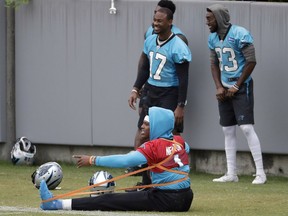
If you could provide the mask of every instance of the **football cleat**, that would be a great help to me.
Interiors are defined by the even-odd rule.
[[[252,181],[252,184],[265,184],[267,180],[265,173],[264,175],[256,175],[255,179]]]
[[[223,183],[228,182],[238,182],[239,180],[237,175],[229,175],[225,174],[225,175],[219,178],[213,179],[213,182],[219,182]]]

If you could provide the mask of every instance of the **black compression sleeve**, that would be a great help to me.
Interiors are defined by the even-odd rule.
[[[148,80],[150,71],[149,70],[149,59],[147,57],[144,53],[142,53],[139,61],[138,68],[137,76],[136,80],[133,86],[139,90],[140,90],[147,80]]]
[[[189,75],[188,77],[189,66],[189,62],[187,62],[180,64],[176,64],[176,71],[178,76],[179,82],[178,99],[178,103],[185,103],[186,101],[188,85],[188,81]]]

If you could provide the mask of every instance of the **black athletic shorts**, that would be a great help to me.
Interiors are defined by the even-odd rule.
[[[219,111],[220,117],[220,125],[224,127],[236,125],[253,124],[254,124],[254,98],[253,85],[253,81],[251,78],[251,81],[247,83],[242,85],[239,89],[239,90],[234,96],[234,97],[223,102],[218,102]]]
[[[147,88],[145,88],[145,85],[140,91],[140,96],[139,103],[138,107],[141,108],[143,108],[143,103],[145,102],[147,95]]]
[[[178,102],[178,87],[159,87],[153,86],[148,83],[145,83],[145,85],[142,92],[143,92],[143,96],[141,96],[141,100],[142,109],[138,122],[138,127],[140,130],[143,123],[144,118],[148,113],[149,106],[150,107],[155,106],[164,108],[169,109],[173,111],[177,108]],[[174,129],[174,131],[178,133],[182,133],[183,131],[183,125],[185,123],[181,123],[183,124],[178,125],[175,124]]]

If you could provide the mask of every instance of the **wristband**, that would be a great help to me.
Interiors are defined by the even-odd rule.
[[[90,156],[89,160],[89,164],[92,165],[95,163],[95,158],[97,157],[93,156]]]
[[[177,106],[178,104],[178,106],[183,108],[184,107],[187,105],[187,100],[184,102],[178,102]]]
[[[138,91],[136,89],[132,89],[131,93],[132,92],[136,92],[134,93],[138,94]]]
[[[239,86],[235,83],[232,87],[237,90],[239,90]]]

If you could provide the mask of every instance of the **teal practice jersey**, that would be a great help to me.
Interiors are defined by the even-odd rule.
[[[208,38],[208,47],[216,52],[218,57],[221,74],[221,79],[223,86],[227,87],[231,87],[236,82],[238,77],[240,77],[244,68],[246,61],[244,57],[242,52],[242,48],[247,45],[253,43],[253,38],[249,31],[242,27],[236,25],[232,25],[223,41],[219,39],[218,33],[211,33]],[[249,82],[252,76],[250,76],[246,79],[245,83]]]
[[[189,48],[179,37],[174,34],[164,43],[160,45],[158,44],[157,39],[158,35],[154,34],[145,39],[143,52],[147,55],[150,65],[150,76],[148,80],[149,84],[160,87],[166,87],[179,86],[179,82],[178,77],[176,70],[175,64],[180,64],[185,62],[189,62],[192,60],[192,56],[191,52]]]

